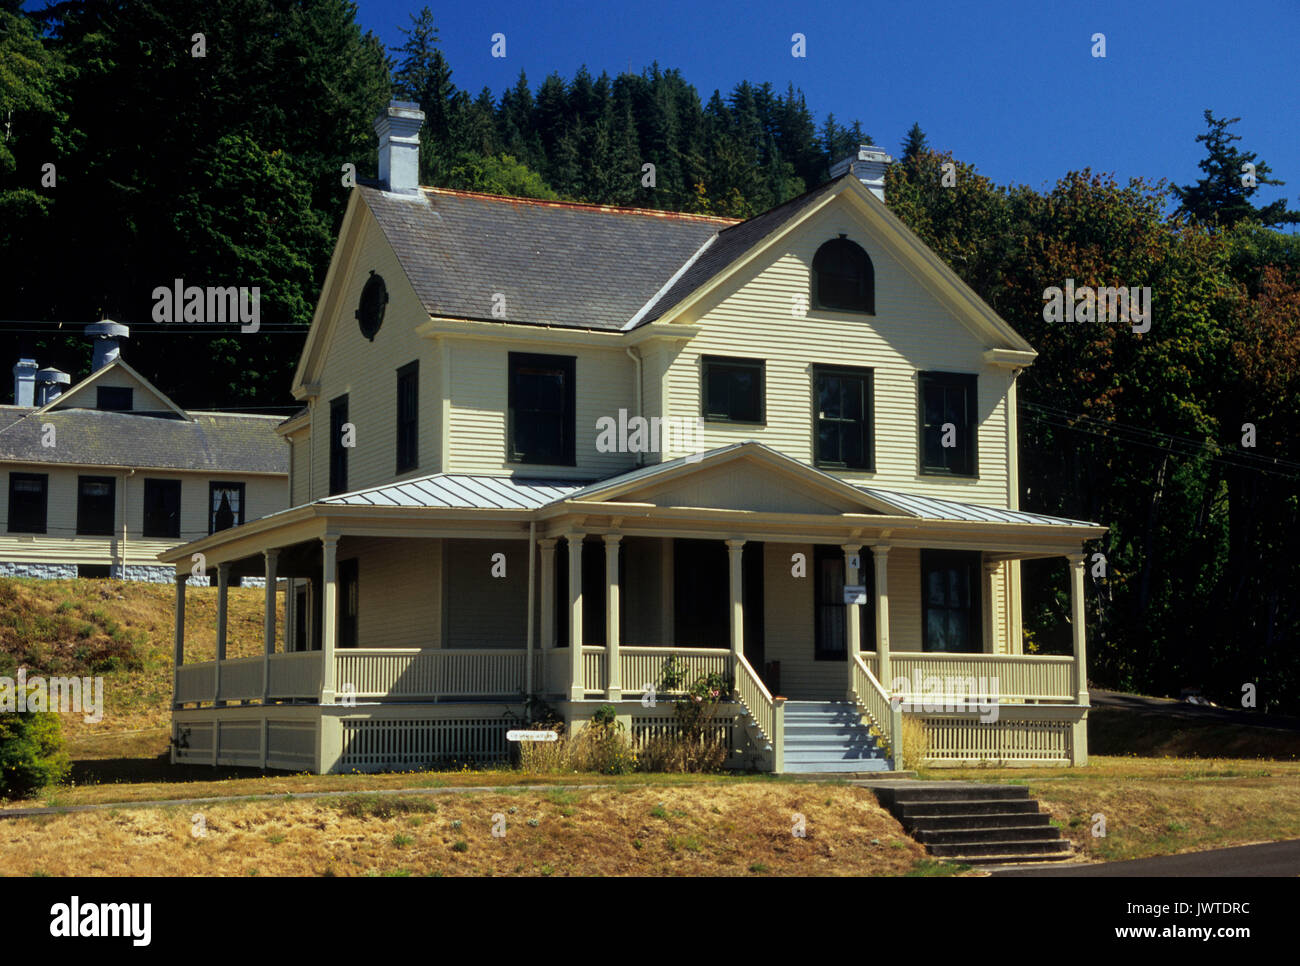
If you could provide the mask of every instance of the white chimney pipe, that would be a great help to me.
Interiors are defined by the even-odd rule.
[[[22,358],[13,366],[14,384],[14,406],[34,406],[34,400],[35,376],[38,366],[35,360],[28,358]]]
[[[830,175],[832,180],[850,171],[882,201],[885,201],[885,177],[888,166],[895,160],[883,149],[870,144],[860,145],[856,153],[835,163],[831,168]]]
[[[393,100],[375,120],[374,128],[378,137],[378,157],[379,179],[385,191],[402,194],[419,195],[419,135],[425,116],[417,104]]]

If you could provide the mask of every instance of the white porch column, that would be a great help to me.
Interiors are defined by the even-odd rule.
[[[730,626],[730,644],[733,655],[742,657],[744,650],[743,565],[743,548],[746,541],[742,539],[730,539],[725,541],[729,554]]]
[[[583,700],[585,696],[583,643],[582,549],[584,533],[576,532],[565,533],[568,556],[570,679],[569,700]]]
[[[1067,554],[1071,569],[1071,591],[1073,646],[1075,666],[1076,703],[1083,705],[1089,704],[1086,676],[1086,627],[1085,590],[1084,578],[1086,557],[1082,554]]]
[[[174,637],[174,664],[177,669],[183,666],[184,660],[185,604],[185,591],[188,574],[176,574],[175,579],[175,614]],[[177,706],[176,697],[176,685],[179,672],[175,671],[173,677],[173,707]]]
[[[339,535],[327,534],[321,538],[323,553],[323,573],[321,603],[322,637],[322,682],[319,704],[335,704],[336,683],[335,678],[335,648],[337,633],[337,551]]]
[[[556,538],[543,538],[538,541],[540,556],[540,578],[539,582],[540,604],[540,630],[542,658],[542,680],[536,690],[545,693],[549,691],[551,680],[551,663],[556,659],[555,650],[555,556]]]
[[[218,596],[215,663],[214,668],[214,691],[213,698],[215,706],[221,706],[225,703],[219,699],[220,692],[221,664],[226,658],[228,602],[229,563],[220,563],[218,567]]]
[[[889,628],[888,571],[888,554],[891,546],[887,544],[872,545],[874,572],[876,642],[878,657],[879,679],[880,683],[887,693],[892,693],[892,670],[890,656]]]
[[[619,644],[620,604],[619,546],[622,534],[606,534],[603,538],[605,546],[606,580],[606,630],[607,652],[607,699],[619,702],[622,698],[622,689]]]
[[[981,607],[983,630],[983,653],[997,653],[996,640],[996,625],[994,611],[994,605],[993,582],[1000,566],[998,562],[989,560],[985,558],[982,562],[981,589]]]
[[[846,604],[846,670],[847,674],[846,685],[848,696],[852,697],[854,690],[854,666],[861,653],[861,628],[860,605],[856,603]],[[845,585],[857,585],[859,578],[861,544],[841,544],[845,562]]]
[[[276,620],[276,593],[278,549],[264,550],[264,569],[266,585],[264,599],[264,621],[263,704],[269,699],[270,686],[270,664],[269,657],[275,652]]]

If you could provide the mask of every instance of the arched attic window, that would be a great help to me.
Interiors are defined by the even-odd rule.
[[[862,247],[841,234],[838,238],[826,242],[817,251],[812,262],[812,301],[815,308],[874,314],[874,269],[870,258]]]

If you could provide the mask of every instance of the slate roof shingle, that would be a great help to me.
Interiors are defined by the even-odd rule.
[[[621,329],[710,237],[736,220],[656,211],[546,202],[426,188],[415,198],[400,198],[373,187],[359,186],[362,196],[384,232],[416,294],[431,316],[492,320],[493,294],[502,293],[506,300],[504,321],[614,331]]]
[[[281,417],[192,411],[189,420],[81,408],[55,409],[29,419],[35,408],[4,406],[0,408],[0,461],[239,473],[288,473],[288,446],[274,430]],[[43,424],[53,424],[57,446],[42,447]]]

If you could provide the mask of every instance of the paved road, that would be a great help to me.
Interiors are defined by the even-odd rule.
[[[1128,861],[1086,865],[1003,867],[991,871],[993,876],[1024,877],[1293,877],[1300,875],[1300,839],[1281,842],[1231,848]]]
[[[1100,690],[1090,690],[1090,701],[1095,708],[1118,709],[1142,712],[1154,712],[1186,718],[1207,721],[1215,720],[1259,727],[1291,731],[1300,731],[1300,718],[1277,715],[1270,715],[1251,710],[1209,707],[1176,700]]]

